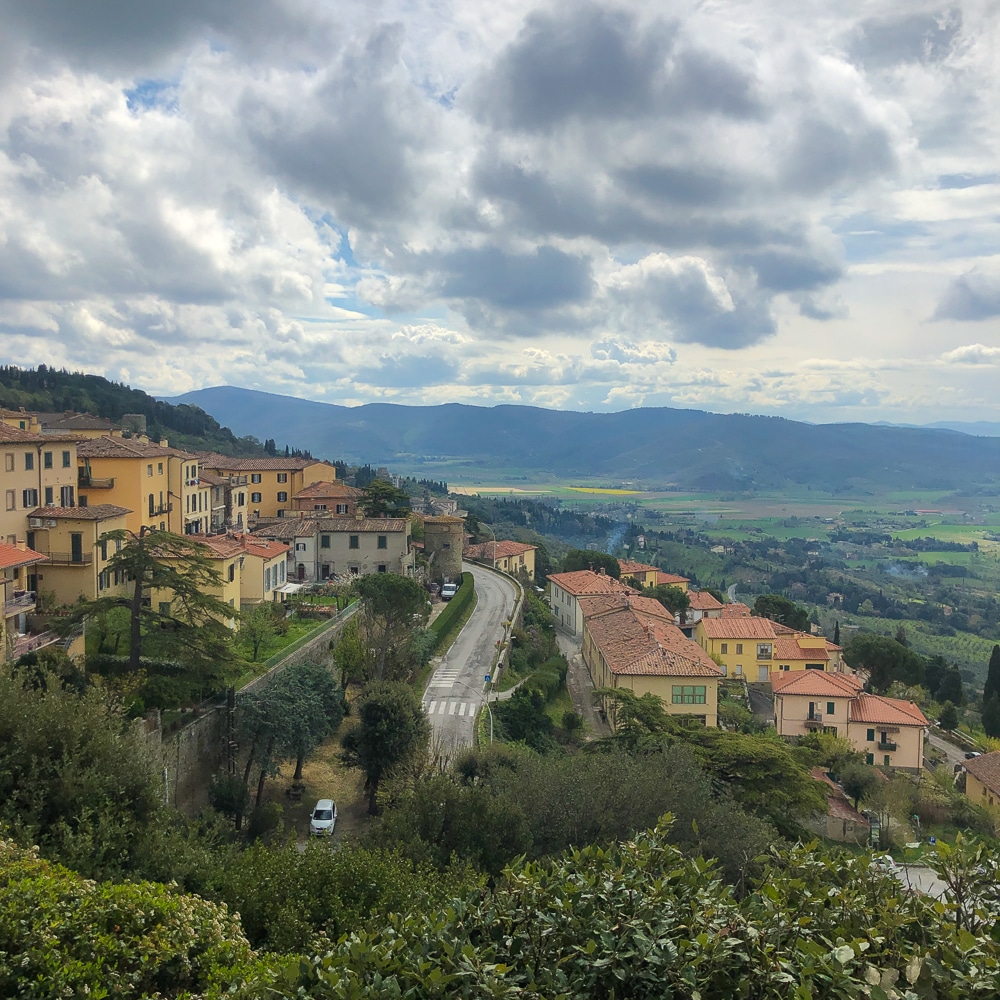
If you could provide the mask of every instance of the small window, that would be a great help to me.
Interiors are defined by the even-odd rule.
[[[737,664],[734,669],[734,676],[743,676],[743,668],[741,664]]]
[[[5,453],[5,472],[13,472],[15,468],[15,457],[13,453]]]
[[[25,461],[25,471],[33,470],[34,466],[34,455],[30,452],[26,452],[24,457]]]
[[[772,654],[772,647],[771,643],[759,643],[757,646],[757,659],[770,659]]]
[[[890,756],[889,754],[885,754],[883,760],[883,766],[890,766]]]
[[[54,500],[53,487],[47,485],[44,490],[44,506],[53,506]]]
[[[251,503],[260,503],[262,494],[259,492],[251,493]]]
[[[348,504],[336,504],[336,513],[339,515],[344,515],[348,513]]]
[[[6,490],[5,499],[6,511],[14,511],[16,508],[16,490]]]
[[[325,549],[329,549],[331,546],[331,538],[329,534],[325,534],[321,536],[320,548]]]
[[[71,465],[71,451],[62,451],[61,457],[62,459],[62,468],[69,468]]]
[[[829,716],[835,714],[835,702],[827,702],[826,712]]]
[[[377,572],[382,573],[387,572],[387,565],[383,563],[384,564],[378,564],[377,568]]]
[[[874,764],[874,755],[870,753],[866,755],[866,762],[869,766]]]
[[[107,539],[102,539],[98,543],[100,555],[102,561],[107,560]]]
[[[870,727],[867,731],[866,738],[868,742],[875,742],[875,729]]]
[[[251,484],[260,484],[262,480],[261,479],[261,473],[252,473],[251,476]]]
[[[147,465],[147,477],[152,477],[153,475],[153,467],[151,463]]]
[[[63,507],[73,507],[75,490],[73,486],[62,486],[60,489],[60,505]]]
[[[160,462],[158,464],[157,471],[159,475],[163,475],[163,464],[164,463]]]
[[[277,473],[277,483],[287,483],[288,479],[287,473]]]
[[[279,491],[277,494],[277,502],[282,503],[287,502],[288,496],[287,491]]]
[[[736,654],[741,655],[743,652],[743,643],[736,643],[735,650]]]
[[[53,469],[53,452],[49,451],[43,452],[43,469]]]
[[[728,652],[728,643],[722,643],[721,646],[721,653],[723,654],[727,654]]]
[[[379,535],[377,539],[377,549],[387,549],[387,536],[383,535]]]
[[[349,549],[359,549],[359,535],[349,535]]]
[[[672,688],[672,704],[706,704],[706,687],[703,685],[674,685]]]
[[[235,563],[230,563],[228,570],[228,578],[230,582],[235,581],[235,569],[236,571]]]

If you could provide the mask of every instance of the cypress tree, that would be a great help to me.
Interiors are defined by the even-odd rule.
[[[833,638],[833,644],[839,646],[840,644],[840,629],[839,620],[835,622],[835,626]]]
[[[1000,695],[1000,645],[994,645],[989,662],[987,676],[984,689],[983,697],[984,705],[991,697]]]

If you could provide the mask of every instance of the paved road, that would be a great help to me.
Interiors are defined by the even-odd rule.
[[[497,641],[504,636],[503,622],[513,614],[516,592],[511,581],[482,567],[463,563],[463,572],[472,572],[479,602],[467,623],[431,677],[423,698],[423,704],[432,724],[432,749],[443,758],[450,758],[456,750],[472,745],[476,715],[483,701],[484,676],[492,671]]]
[[[945,740],[936,733],[932,727],[928,732],[928,741],[948,762],[949,767],[953,767],[956,764],[965,764],[965,751]]]

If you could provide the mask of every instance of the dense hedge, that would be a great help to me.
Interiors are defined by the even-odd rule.
[[[93,882],[10,842],[0,840],[0,996],[46,1000],[63,997],[131,998],[153,996],[166,998],[217,995],[242,982],[255,958],[240,928],[239,917],[222,905],[211,903],[168,886],[146,882],[117,884]]]
[[[468,608],[474,597],[475,591],[472,573],[464,573],[461,584],[457,592],[437,618],[430,624],[429,628],[436,636],[435,650],[439,647],[444,638],[448,633],[453,623],[457,621]]]

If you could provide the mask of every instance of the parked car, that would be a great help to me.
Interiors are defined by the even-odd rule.
[[[894,872],[898,867],[891,855],[887,854],[874,856],[870,864],[873,869],[885,872]]]
[[[452,583],[446,583],[442,586],[440,595],[442,600],[448,601],[455,596],[458,590],[458,584]]]
[[[337,809],[335,803],[332,799],[319,799],[316,804],[310,818],[310,836],[329,836],[333,834],[337,817]]]
[[[970,760],[981,756],[980,752],[971,751],[965,753],[965,759]]]

